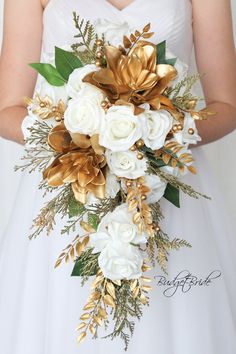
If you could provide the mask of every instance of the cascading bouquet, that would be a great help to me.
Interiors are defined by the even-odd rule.
[[[61,234],[73,234],[73,241],[60,254],[55,266],[72,260],[74,264],[72,275],[82,277],[82,286],[91,276],[95,277],[77,329],[79,333],[78,342],[82,342],[89,331],[95,339],[98,335],[98,328],[103,324],[107,330],[110,321],[114,325],[110,334],[106,336],[112,339],[119,336],[124,340],[126,349],[134,328],[134,318],[141,319],[143,306],[148,304],[151,278],[144,274],[157,264],[166,272],[169,250],[192,246],[187,241],[176,238],[172,240],[161,228],[160,223],[163,217],[160,206],[162,196],[179,208],[180,190],[197,199],[201,194],[182,182],[179,178],[188,172],[196,173],[189,144],[196,144],[200,139],[195,124],[195,119],[206,119],[210,113],[206,110],[197,111],[196,106],[200,99],[191,93],[192,85],[199,79],[199,75],[182,77],[187,67],[176,58],[171,58],[164,41],[156,45],[148,40],[153,34],[148,23],[142,30],[123,36],[123,45],[113,46],[107,41],[105,32],[101,38],[96,32],[94,25],[81,19],[74,13],[74,20],[81,42],[73,45],[69,51],[55,47],[55,66],[50,63],[31,64],[44,78],[33,98],[27,99],[29,116],[25,118],[22,126],[25,132],[26,163],[17,169],[43,172],[43,179],[39,186],[46,194],[53,194],[33,222],[31,239],[45,231],[48,235],[53,229],[58,215],[67,220]],[[60,94],[56,99],[54,88]]]

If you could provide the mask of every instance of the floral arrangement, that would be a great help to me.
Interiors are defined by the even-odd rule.
[[[169,251],[192,246],[186,241],[175,237],[172,241],[159,225],[163,217],[159,202],[163,197],[178,207],[180,190],[197,199],[201,195],[190,186],[183,183],[180,177],[189,172],[196,173],[189,144],[195,144],[200,140],[194,120],[206,119],[210,112],[196,109],[199,98],[190,93],[192,86],[199,79],[199,75],[187,76],[187,66],[176,58],[167,50],[165,41],[156,45],[148,40],[154,35],[150,30],[150,25],[120,37],[120,43],[112,46],[111,42],[116,28],[105,21],[100,20],[94,25],[74,14],[74,20],[78,33],[75,37],[80,39],[69,51],[56,47],[53,63],[38,63],[31,64],[43,78],[33,98],[27,98],[29,115],[25,118],[22,126],[25,133],[25,164],[16,169],[42,172],[43,178],[39,186],[46,194],[53,194],[33,222],[31,239],[45,231],[48,235],[53,229],[58,215],[67,220],[61,234],[77,235],[58,257],[55,267],[60,266],[62,262],[74,261],[72,276],[80,276],[83,284],[93,276],[91,291],[80,318],[78,342],[82,342],[89,332],[96,339],[100,325],[107,329],[111,321],[113,325],[111,333],[106,336],[112,339],[119,336],[124,340],[126,349],[134,329],[135,319],[141,319],[143,306],[148,305],[151,278],[146,274],[157,262],[166,273]]]

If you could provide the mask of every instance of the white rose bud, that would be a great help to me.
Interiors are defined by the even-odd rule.
[[[136,279],[142,276],[142,270],[143,260],[140,251],[134,246],[124,244],[120,242],[115,242],[108,245],[100,254],[98,258],[98,263],[105,277],[112,280],[131,279]]]
[[[104,98],[104,95],[98,90],[91,85],[86,85],[81,91],[79,96],[75,99],[71,99],[65,112],[64,118],[64,122],[66,127],[70,132],[75,133],[86,134],[91,136],[100,132],[100,129],[104,122],[105,116],[105,112],[101,106],[101,102]]]
[[[98,69],[95,64],[90,64],[89,65],[85,65],[85,66],[74,70],[70,76],[69,77],[67,85],[67,92],[69,97],[73,98],[77,98],[80,93],[81,89],[87,84],[82,81],[85,76],[90,73],[94,71],[97,71]]]
[[[172,127],[172,123],[173,119],[171,115],[167,111],[163,110],[155,111],[148,110],[137,116],[141,119],[143,126],[143,138],[145,145],[153,150],[157,150],[164,146],[166,138]]]
[[[95,31],[98,35],[99,38],[102,38],[103,34],[105,37],[105,41],[110,43],[110,44],[114,46],[118,46],[123,44],[123,37],[124,35],[128,36],[132,33],[127,22],[123,22],[121,23],[117,22],[115,23],[105,19],[99,19],[95,21],[94,25]]]
[[[145,175],[147,168],[147,160],[144,156],[144,158],[140,160],[137,157],[137,152],[127,151],[122,151],[114,152],[107,150],[106,153],[107,163],[112,173],[119,177],[122,177],[130,179],[135,179]]]
[[[133,107],[129,106],[113,106],[107,111],[105,123],[102,129],[100,137],[100,144],[110,150],[115,151],[124,151],[129,149],[135,142],[141,138],[142,134],[142,128],[141,123],[139,117],[134,115],[134,111]]]

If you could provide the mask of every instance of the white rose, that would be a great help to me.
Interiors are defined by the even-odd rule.
[[[82,81],[85,76],[91,72],[99,70],[94,64],[90,64],[89,65],[85,65],[85,66],[74,70],[70,76],[69,77],[67,85],[67,92],[69,97],[73,98],[77,98],[81,90],[86,83],[85,83]]]
[[[129,149],[135,142],[141,138],[142,134],[142,128],[141,123],[139,117],[134,115],[134,111],[133,107],[129,106],[113,106],[108,109],[106,116],[105,123],[101,131],[100,137],[99,141],[101,145],[113,151],[124,151]]]
[[[134,246],[123,244],[120,242],[115,242],[108,245],[100,254],[98,258],[98,263],[105,277],[112,280],[131,279],[136,279],[142,276],[142,270],[143,260],[140,251]]]
[[[150,204],[158,202],[163,196],[164,195],[167,184],[167,183],[161,180],[159,176],[153,175],[145,175],[145,185],[147,185],[151,190],[147,195],[147,203]]]
[[[113,152],[107,149],[106,153],[107,163],[112,173],[113,173],[117,176],[131,179],[135,179],[145,175],[147,168],[147,160],[144,156],[144,158],[140,160],[137,157],[137,152],[127,151],[123,151]]]
[[[126,244],[126,245],[131,243],[135,244],[146,243],[146,238],[145,234],[139,234],[137,226],[133,223],[132,219],[133,213],[128,212],[128,208],[126,203],[119,206],[112,212],[110,212],[104,217],[102,219],[98,226],[97,232],[90,235],[90,241],[89,245],[94,248],[93,253],[101,252],[110,242],[120,242]]]
[[[143,138],[145,145],[153,150],[160,149],[164,145],[166,138],[167,134],[168,134],[172,127],[172,123],[173,119],[169,112],[163,110],[155,111],[147,110],[139,115],[140,120],[141,119],[143,127]]]
[[[85,134],[91,136],[100,132],[101,125],[103,124],[105,117],[105,112],[101,106],[101,102],[103,97],[99,90],[94,90],[93,86],[87,86],[81,91],[81,95],[76,99],[71,99],[65,112],[64,118],[64,122],[66,127],[70,132],[75,133]],[[82,94],[84,91],[84,95]]]
[[[195,121],[189,113],[186,113],[185,115],[183,127],[183,130],[178,132],[174,134],[174,136],[178,143],[183,144],[197,144],[198,141],[201,141],[201,137],[198,135],[198,131],[196,127]],[[189,129],[193,129],[194,130],[194,134],[190,134],[189,131]]]
[[[102,39],[103,33],[105,37],[105,41],[110,43],[110,44],[114,46],[118,46],[123,44],[123,37],[124,35],[129,36],[131,33],[131,29],[129,28],[129,24],[126,22],[120,22],[115,23],[105,19],[99,19],[94,22],[95,31],[98,35],[98,37]]]

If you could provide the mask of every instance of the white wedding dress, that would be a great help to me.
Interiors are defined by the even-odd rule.
[[[181,194],[181,206],[179,210],[166,201],[162,202],[163,213],[166,217],[163,227],[170,236],[184,238],[192,244],[192,249],[183,249],[170,253],[167,279],[172,280],[181,271],[186,270],[204,280],[212,271],[218,270],[222,275],[207,285],[195,286],[185,293],[179,288],[172,297],[165,296],[163,292],[167,287],[158,285],[157,278],[153,282],[153,289],[150,295],[150,306],[145,308],[141,321],[137,322],[134,335],[129,345],[128,354],[236,354],[236,239],[230,227],[220,193],[214,185],[214,179],[204,158],[201,148],[195,148],[194,153],[199,174],[185,177],[185,181],[200,191],[212,197],[212,202],[204,199],[196,200]],[[79,278],[70,276],[73,264],[63,265],[54,271],[54,264],[61,250],[70,243],[72,237],[60,235],[61,219],[49,238],[42,234],[36,240],[29,241],[28,236],[32,220],[38,213],[44,202],[41,192],[36,188],[41,177],[38,173],[30,175],[26,171],[22,176],[10,220],[0,248],[0,353],[5,354],[103,354],[108,353],[119,354],[123,352],[123,343],[118,339],[113,341],[101,339],[95,341],[88,337],[79,347],[76,341],[75,329],[79,321],[79,316],[88,296],[90,283],[81,289]],[[127,21],[131,27],[139,29],[150,21],[155,35],[152,39],[157,42],[167,39],[170,50],[183,61],[190,63],[193,45],[192,30],[192,9],[190,0],[135,0],[124,9],[120,11],[105,0],[51,0],[44,12],[44,28],[42,52],[53,52],[55,46],[64,47],[76,41],[72,36],[76,33],[71,13],[75,11],[84,18],[93,21],[98,18],[104,18],[114,22]],[[157,266],[152,272],[153,276],[163,274]]]

